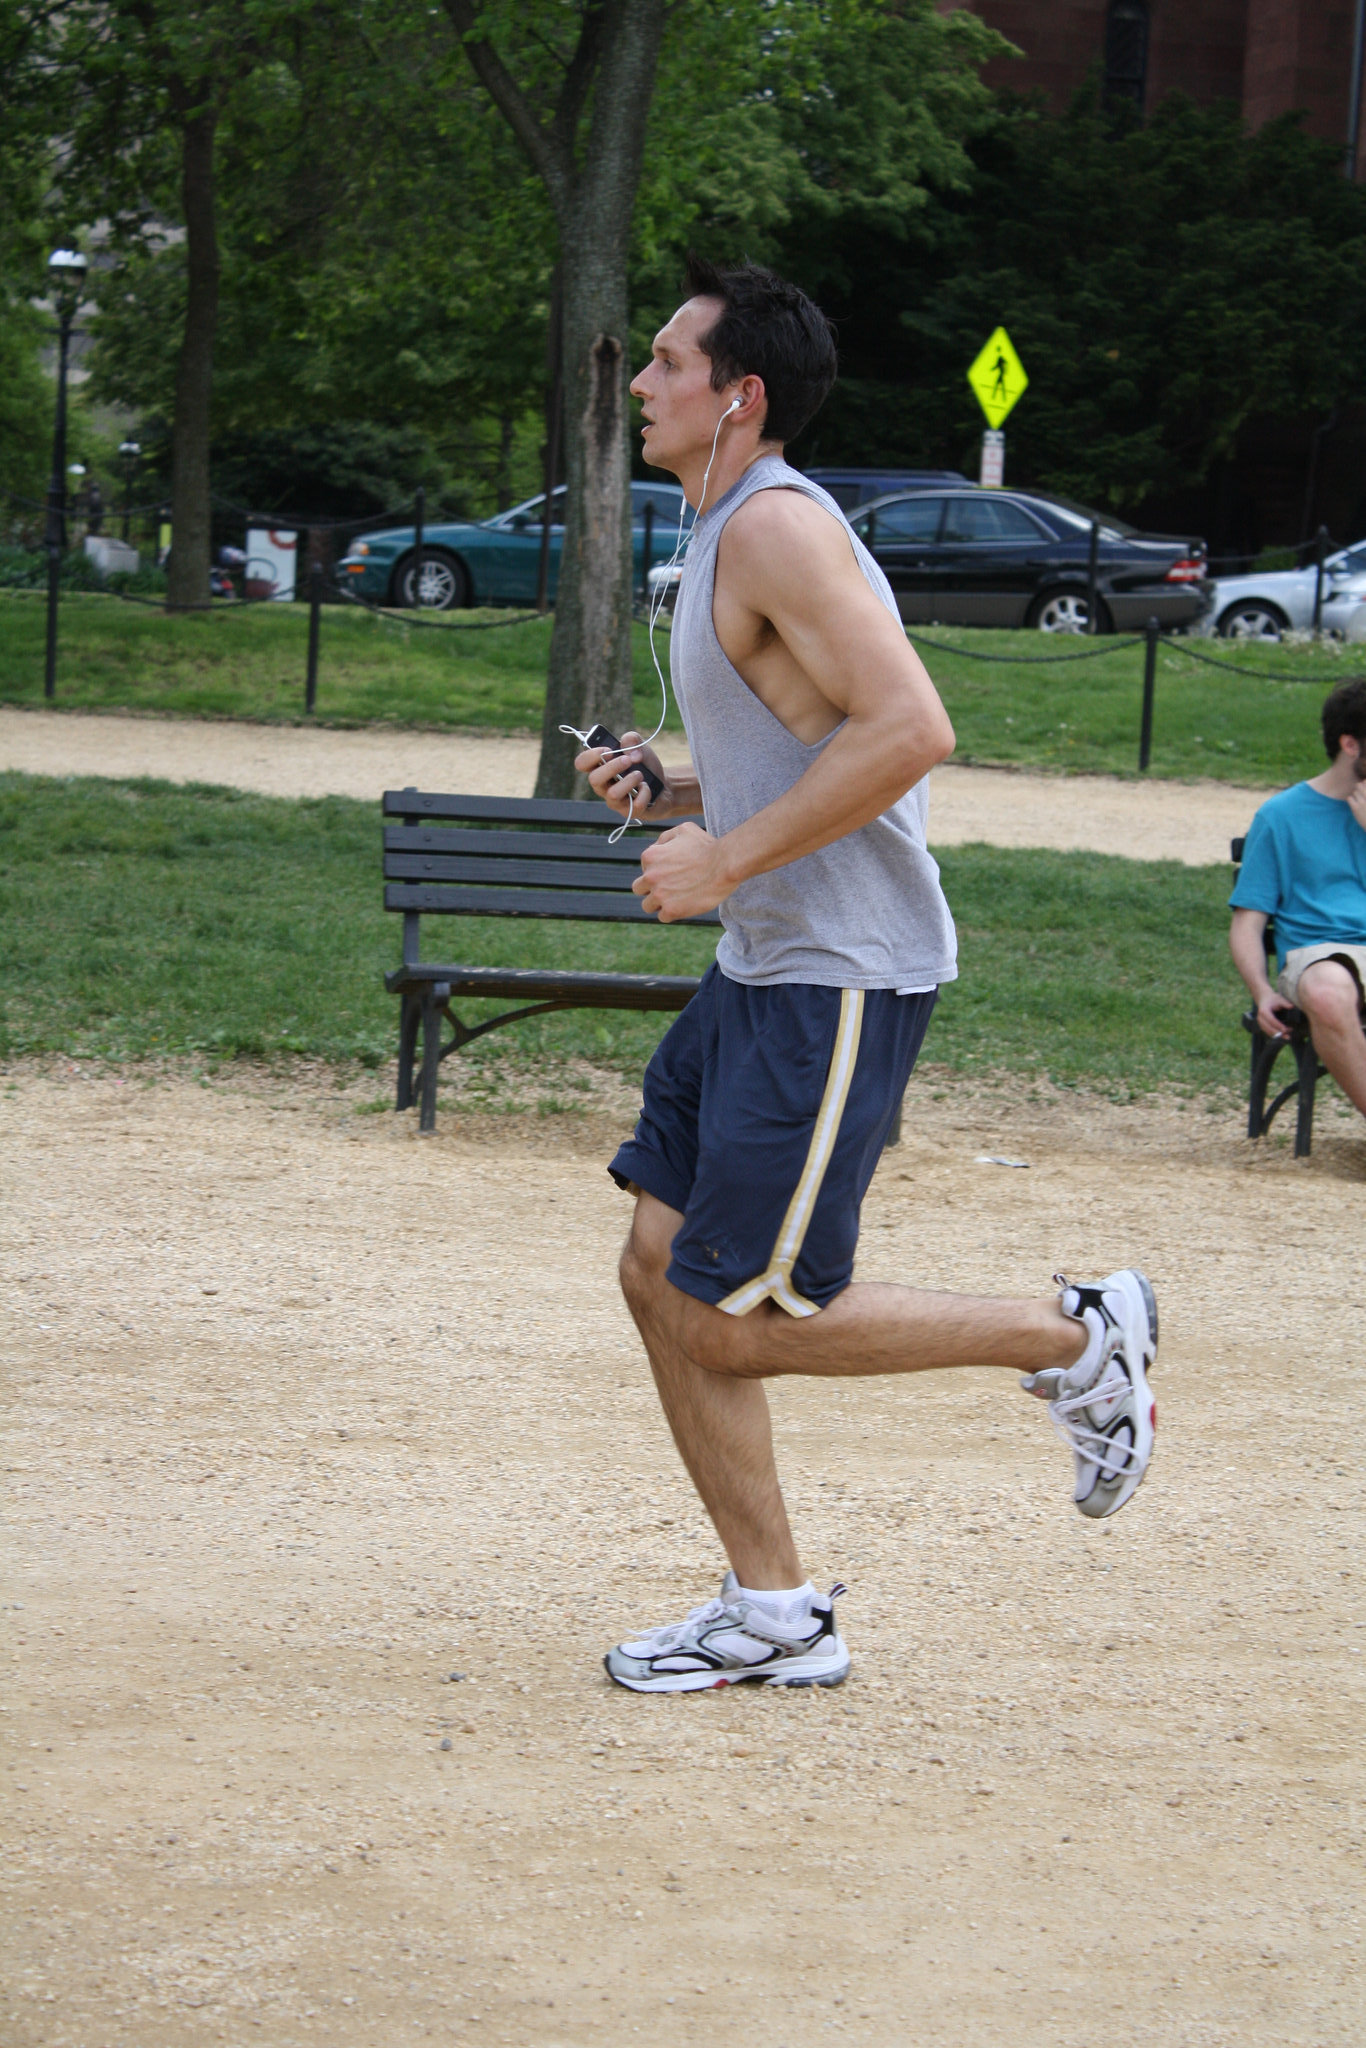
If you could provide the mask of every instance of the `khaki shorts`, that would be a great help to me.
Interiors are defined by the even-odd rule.
[[[1277,981],[1278,993],[1295,1002],[1300,978],[1308,967],[1321,961],[1338,960],[1352,971],[1356,979],[1363,1010],[1366,1015],[1366,945],[1351,943],[1324,943],[1293,949],[1287,953],[1285,965]]]

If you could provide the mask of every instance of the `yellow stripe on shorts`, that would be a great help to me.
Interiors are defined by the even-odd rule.
[[[740,1317],[768,1298],[796,1318],[818,1314],[819,1306],[800,1295],[792,1282],[792,1270],[799,1256],[834,1149],[857,1061],[864,1008],[864,991],[860,989],[842,990],[839,1021],[825,1090],[815,1123],[806,1161],[782,1224],[766,1271],[731,1293],[717,1305],[725,1312]]]

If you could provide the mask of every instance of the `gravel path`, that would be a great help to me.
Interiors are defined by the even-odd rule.
[[[1141,1254],[1163,1307],[1159,1453],[1147,1486],[1114,1524],[1083,1524],[1046,1418],[999,1373],[777,1388],[779,1449],[814,1574],[845,1577],[854,1677],[838,1694],[726,1692],[645,1701],[608,1689],[597,1659],[624,1628],[674,1616],[713,1590],[719,1560],[669,1444],[612,1273],[626,1212],[601,1163],[632,1112],[627,1095],[582,1117],[445,1113],[435,1139],[322,1079],[144,1082],[65,1067],[0,1080],[0,1286],[8,1370],[5,1623],[14,1657],[6,1783],[4,2039],[15,2048],[182,2048],[194,2041],[361,2048],[477,2042],[548,2048],[718,2040],[756,2011],[776,2048],[849,2040],[875,2048],[1093,2048],[1354,2048],[1362,2039],[1362,1354],[1341,1282],[1363,1241],[1366,1153],[1358,1122],[1326,1104],[1310,1163],[1181,1103],[1118,1107],[1038,1090],[1026,1103],[918,1077],[904,1147],[885,1159],[866,1208],[862,1272],[934,1285],[1043,1291],[1057,1263],[1084,1274]]]
[[[0,767],[44,774],[149,775],[176,781],[205,781],[285,796],[338,794],[370,799],[387,787],[422,786],[480,794],[530,795],[539,746],[530,738],[480,737],[369,729],[360,731],[0,709]],[[948,765],[932,776],[930,841],[941,846],[977,840],[1005,847],[1036,846],[1095,851],[1202,865],[1228,859],[1230,837],[1243,831],[1265,793],[1219,783],[1129,782],[1097,776],[1060,777]]]

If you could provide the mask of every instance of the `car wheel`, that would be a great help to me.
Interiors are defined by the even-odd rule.
[[[457,559],[443,551],[423,549],[420,608],[444,611],[467,606],[470,601],[469,574]],[[416,583],[416,555],[410,555],[401,562],[395,574],[394,585],[396,602],[404,608],[414,608],[417,602]]]
[[[1219,618],[1217,631],[1223,637],[1279,641],[1288,623],[1286,616],[1280,609],[1266,600],[1244,600],[1229,607]]]
[[[1026,621],[1030,627],[1047,632],[1080,634],[1088,630],[1090,615],[1087,595],[1083,592],[1062,590],[1049,593],[1034,602]],[[1098,627],[1102,631],[1108,630],[1109,618],[1102,604],[1099,609]]]

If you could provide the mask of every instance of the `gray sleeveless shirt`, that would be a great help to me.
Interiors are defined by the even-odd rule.
[[[717,964],[730,979],[747,984],[801,983],[867,989],[923,988],[956,978],[956,938],[936,864],[926,849],[928,782],[925,778],[881,816],[837,841],[771,872],[746,880],[718,907],[725,932],[717,951]],[[778,457],[761,457],[693,527],[669,643],[672,679],[702,791],[707,831],[722,836],[786,793],[835,736],[806,747],[764,706],[725,656],[714,629],[712,610],[717,549],[726,521],[757,490],[798,489],[840,522],[870,588],[900,618],[886,578],[829,495]]]

